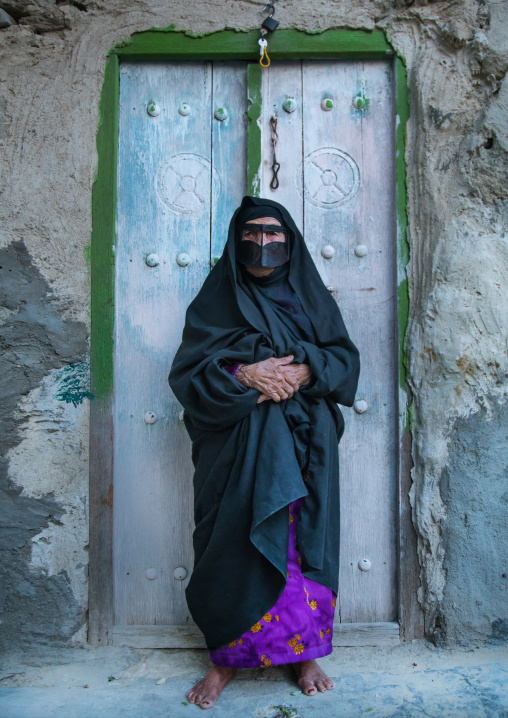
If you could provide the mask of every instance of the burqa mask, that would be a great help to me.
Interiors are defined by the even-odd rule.
[[[269,267],[276,267],[280,266],[289,260],[289,253],[288,228],[284,226],[282,217],[276,208],[268,206],[245,206],[239,213],[236,220],[236,259],[246,266]],[[280,221],[282,225],[256,223],[251,221],[262,217],[272,217]]]

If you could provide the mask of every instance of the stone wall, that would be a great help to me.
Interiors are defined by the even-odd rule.
[[[407,349],[413,398],[413,485],[410,493],[421,567],[420,600],[424,609],[427,635],[440,642],[502,641],[508,638],[507,449],[508,289],[508,3],[504,0],[405,1],[395,0],[280,0],[276,9],[280,27],[320,31],[330,28],[382,28],[407,64],[411,104],[407,148],[410,260],[408,271],[411,307]],[[0,86],[1,200],[0,273],[1,408],[2,568],[0,617],[5,644],[85,642],[87,629],[88,459],[88,381],[90,284],[88,254],[91,229],[91,190],[97,163],[95,139],[106,54],[111,47],[139,31],[175,24],[176,29],[201,34],[228,28],[245,30],[259,27],[262,3],[245,0],[201,0],[194,2],[116,0],[104,1],[0,0]]]

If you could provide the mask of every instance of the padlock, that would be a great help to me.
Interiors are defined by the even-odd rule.
[[[262,24],[262,27],[266,29],[267,31],[272,32],[278,27],[279,23],[277,20],[275,20],[271,15],[265,19]]]

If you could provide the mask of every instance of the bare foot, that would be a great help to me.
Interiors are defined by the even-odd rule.
[[[324,692],[333,688],[333,682],[324,672],[314,659],[300,662],[291,664],[296,672],[298,680],[298,684],[304,694],[311,696],[315,695],[317,690]]]
[[[187,692],[186,696],[189,702],[198,705],[203,709],[209,709],[215,704],[225,686],[234,676],[237,670],[236,668],[224,667],[216,665],[212,665],[206,675],[199,681]]]

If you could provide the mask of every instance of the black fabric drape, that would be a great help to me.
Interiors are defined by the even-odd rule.
[[[193,444],[195,521],[194,542],[195,562],[186,593],[189,610],[211,649],[222,647],[250,628],[272,607],[286,586],[289,502],[306,495],[297,527],[297,540],[304,575],[337,592],[339,561],[339,470],[337,445],[344,431],[344,421],[338,405],[353,406],[360,370],[359,351],[350,339],[337,304],[324,285],[300,233],[285,207],[271,200],[245,197],[232,219],[224,252],[188,308],[182,340],[169,374],[169,385],[184,408],[184,422]],[[271,281],[252,281],[246,270],[235,261],[235,220],[240,209],[261,204],[278,210],[290,232],[290,263],[274,270],[278,286],[270,290]],[[284,404],[268,401],[258,404],[259,391],[241,385],[221,367],[226,363],[253,363],[272,357],[282,357],[294,353],[295,362],[309,364],[313,380]],[[301,468],[308,466],[308,479],[303,482]]]

